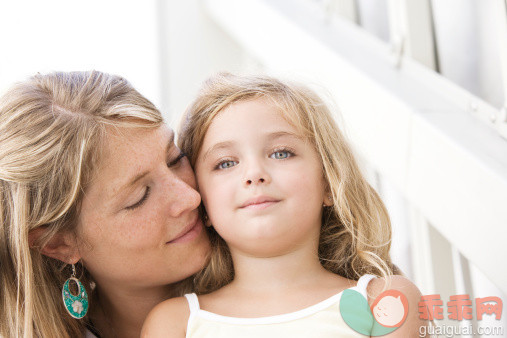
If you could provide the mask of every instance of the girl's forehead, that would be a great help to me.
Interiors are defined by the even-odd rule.
[[[198,157],[202,160],[206,158],[215,151],[233,148],[241,144],[250,146],[255,145],[265,147],[267,144],[285,142],[293,143],[294,147],[299,141],[311,146],[315,149],[313,139],[306,133],[296,126],[289,114],[285,114],[283,110],[266,99],[256,99],[254,100],[248,100],[238,101],[232,104],[220,111],[207,129],[199,147]]]
[[[245,112],[248,113],[242,116],[251,117],[252,119],[261,118],[266,118],[266,111],[271,112],[271,117],[275,117],[279,122],[284,121],[299,134],[306,137],[308,136],[307,127],[303,124],[306,119],[301,113],[296,110],[293,103],[292,105],[284,99],[274,96],[263,95],[259,96],[242,99],[232,102],[210,116],[208,120],[207,132],[210,126],[214,124],[216,120],[221,120],[221,122],[232,120],[239,113]]]

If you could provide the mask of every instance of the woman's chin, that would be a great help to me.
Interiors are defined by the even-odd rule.
[[[180,270],[181,272],[180,279],[175,281],[183,280],[200,271],[205,267],[208,262],[211,250],[210,242],[205,230],[202,233],[196,241],[192,247],[187,259],[182,263]]]

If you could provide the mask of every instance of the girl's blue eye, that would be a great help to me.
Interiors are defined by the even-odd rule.
[[[271,156],[272,158],[277,159],[285,159],[293,155],[292,154],[290,151],[275,151]]]
[[[236,163],[236,162],[231,160],[227,160],[227,161],[220,162],[217,166],[217,169],[227,169],[233,167]]]

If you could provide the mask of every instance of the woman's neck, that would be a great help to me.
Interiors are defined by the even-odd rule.
[[[94,326],[103,338],[114,337],[139,337],[144,320],[153,307],[159,303],[171,297],[171,286],[146,289],[128,289],[116,286],[112,287],[105,286],[98,286],[95,292],[95,300],[92,306],[90,317]]]

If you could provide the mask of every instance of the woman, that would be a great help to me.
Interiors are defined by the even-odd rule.
[[[191,276],[203,266],[209,250],[209,243],[199,218],[197,208],[200,202],[193,173],[188,161],[173,143],[174,133],[164,125],[160,112],[122,78],[93,71],[39,75],[13,87],[0,101],[0,337],[76,337],[93,334],[103,337],[138,337],[143,321],[152,307],[163,300],[183,293],[191,284]],[[78,290],[78,280],[84,288]]]

